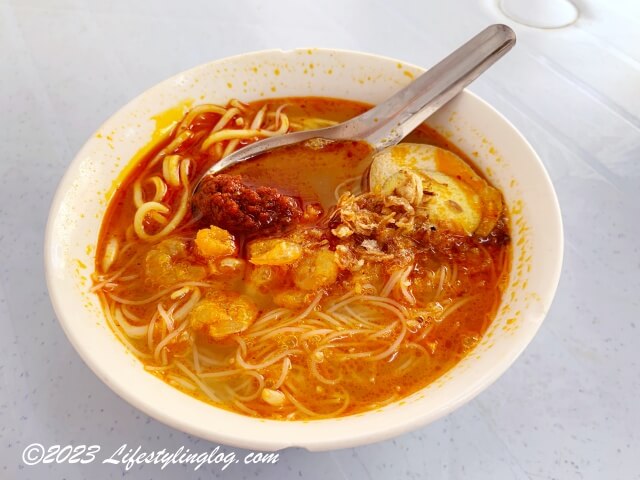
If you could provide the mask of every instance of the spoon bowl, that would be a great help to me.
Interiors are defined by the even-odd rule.
[[[468,85],[504,55],[515,45],[516,37],[512,29],[502,24],[494,24],[483,30],[414,81],[380,104],[364,113],[340,124],[326,128],[302,131],[268,138],[248,145],[221,159],[206,169],[194,185],[192,195],[197,191],[204,177],[219,173],[228,168],[262,154],[278,148],[313,139],[321,139],[329,141],[342,140],[354,140],[368,142],[372,147],[374,153],[397,144],[434,113],[457,95]]]

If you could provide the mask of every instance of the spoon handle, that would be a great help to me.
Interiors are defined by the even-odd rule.
[[[485,29],[397,93],[372,109],[334,128],[330,138],[359,139],[367,141],[377,151],[396,144],[456,95],[500,58],[509,51],[516,41],[515,33],[507,25],[495,24]]]

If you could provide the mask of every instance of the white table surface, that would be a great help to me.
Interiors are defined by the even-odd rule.
[[[514,24],[500,14],[492,0],[418,1],[387,2],[358,0],[349,2],[179,1],[0,0],[0,479],[204,478],[425,479],[640,479],[640,2],[580,0],[581,16],[576,25],[558,30],[537,30]],[[27,444],[100,444],[106,454],[124,443],[150,450],[185,448],[201,452],[216,446],[177,431],[145,416],[115,395],[87,368],[66,339],[52,311],[44,281],[43,232],[50,202],[57,184],[74,154],[104,119],[137,94],[174,73],[217,58],[253,50],[315,46],[363,50],[429,66],[486,25],[497,21],[512,24],[520,38],[515,49],[470,88],[496,107],[523,132],[541,156],[558,192],[565,226],[566,246],[563,274],[554,304],[541,330],[516,364],[495,384],[463,408],[433,424],[390,441],[354,449],[320,453],[294,449],[283,451],[277,464],[261,466],[205,467],[196,472],[188,466],[141,466],[126,472],[121,465],[23,465],[20,455]]]

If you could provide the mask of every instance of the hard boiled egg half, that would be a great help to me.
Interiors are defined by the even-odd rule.
[[[369,188],[374,193],[389,195],[402,190],[404,197],[416,206],[426,210],[430,222],[438,228],[447,230],[460,235],[472,235],[485,236],[489,234],[500,217],[503,207],[502,197],[499,191],[491,186],[467,163],[454,153],[438,147],[422,144],[404,143],[382,150],[374,155],[369,173]]]

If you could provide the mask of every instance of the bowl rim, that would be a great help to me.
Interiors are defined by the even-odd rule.
[[[501,120],[528,152],[538,168],[545,188],[552,194],[551,203],[553,211],[553,228],[558,234],[553,243],[557,250],[557,260],[548,279],[547,295],[543,300],[543,312],[526,340],[509,349],[503,360],[484,372],[474,388],[470,389],[438,409],[426,413],[417,418],[408,418],[403,422],[378,428],[373,434],[368,431],[359,432],[355,430],[339,439],[312,439],[290,442],[279,440],[252,442],[242,431],[232,432],[213,432],[205,426],[185,421],[179,416],[162,411],[142,395],[133,394],[133,389],[122,388],[110,379],[110,372],[90,354],[90,349],[75,332],[66,318],[65,305],[66,301],[56,283],[54,276],[53,248],[56,242],[54,228],[56,214],[75,178],[75,169],[85,155],[91,139],[115,118],[121,115],[142,98],[157,90],[161,90],[181,76],[191,74],[219,63],[231,61],[250,56],[277,54],[294,54],[309,50],[309,48],[271,49],[247,52],[202,63],[164,79],[138,94],[106,119],[88,138],[69,164],[57,186],[48,214],[44,240],[44,262],[46,282],[53,309],[64,332],[78,354],[97,377],[126,402],[158,421],[184,432],[212,441],[243,448],[274,450],[291,446],[305,448],[312,451],[337,449],[364,445],[392,438],[426,425],[448,414],[464,405],[495,382],[517,359],[533,339],[543,322],[552,304],[560,278],[564,253],[564,238],[562,217],[557,195],[545,166],[536,152],[524,136],[504,115],[482,98],[466,89],[458,95],[468,96]],[[369,58],[373,61],[401,62],[405,66],[421,73],[427,69],[411,63],[386,56],[346,49],[311,47],[315,51],[325,53],[337,53]],[[322,424],[323,420],[313,420],[308,422],[292,422],[307,425]],[[262,422],[290,423],[276,420],[251,419]]]

